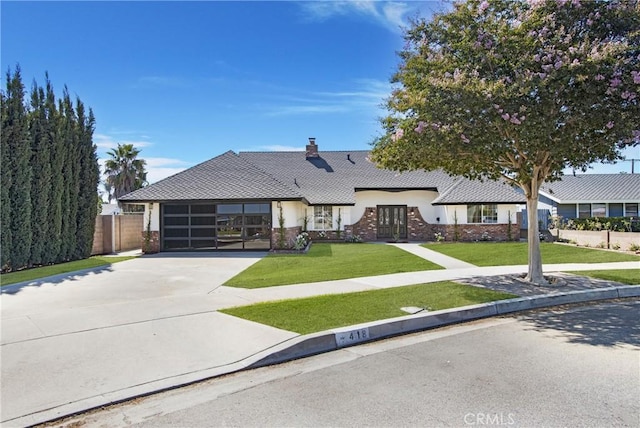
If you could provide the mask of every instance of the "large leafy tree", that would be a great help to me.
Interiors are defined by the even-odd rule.
[[[118,144],[117,148],[113,149],[108,152],[110,158],[105,161],[105,171],[107,184],[112,188],[114,199],[119,199],[120,197],[140,188],[146,185],[146,161],[138,158],[140,151],[131,144]]]
[[[375,141],[372,157],[381,166],[399,171],[441,168],[450,173],[470,178],[501,179],[522,189],[527,199],[529,256],[528,281],[544,284],[538,234],[537,209],[539,190],[544,182],[560,179],[564,168],[584,170],[593,162],[619,160],[621,147],[640,144],[640,6],[638,1],[532,0],[528,1],[474,0],[455,4],[451,11],[436,15],[430,20],[417,18],[405,32],[406,46],[400,53],[401,63],[392,81],[397,85],[387,102],[388,116],[382,119],[385,134]]]

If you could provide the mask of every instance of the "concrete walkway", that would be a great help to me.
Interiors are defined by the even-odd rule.
[[[249,290],[221,286],[226,280],[259,260],[265,253],[231,253],[163,254],[143,257],[88,271],[15,286],[3,287],[0,302],[2,308],[0,418],[3,427],[31,425],[112,402],[244,368],[255,355],[263,355],[300,335],[218,313],[218,309],[264,301],[375,289],[446,280],[473,278],[482,283],[478,278],[526,272],[527,266],[487,267],[463,266],[420,250],[411,245],[401,245],[449,269],[416,272]],[[639,262],[554,265],[545,266],[545,273],[569,270],[638,268]]]
[[[430,261],[439,265],[446,269],[463,269],[476,267],[475,265],[453,258],[429,249],[423,247],[419,244],[413,243],[397,243],[391,245]]]

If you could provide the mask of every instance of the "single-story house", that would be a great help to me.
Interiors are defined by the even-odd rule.
[[[550,216],[559,216],[562,220],[579,218],[598,217],[630,217],[637,218],[640,202],[640,174],[582,174],[562,176],[562,180],[544,184],[540,190],[539,209],[546,210]]]
[[[519,236],[516,211],[525,200],[521,192],[502,182],[469,180],[461,177],[452,177],[441,171],[416,171],[400,173],[377,168],[368,158],[369,151],[320,151],[314,138],[310,138],[305,152],[228,152],[123,197],[121,202],[145,204],[145,228],[150,230],[152,251],[245,249],[250,250],[266,250],[280,247],[284,238],[285,245],[290,246],[297,235],[305,229],[313,239],[343,239],[356,236],[365,241],[388,240],[435,241],[437,233],[448,240],[502,240]]]

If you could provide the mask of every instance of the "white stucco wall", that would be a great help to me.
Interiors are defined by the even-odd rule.
[[[449,205],[447,206],[443,206],[447,214],[440,219],[442,220],[446,217],[446,224],[455,224],[454,214],[457,213],[457,220],[458,224],[468,224],[467,213],[467,205]],[[508,223],[509,219],[509,213],[511,216],[511,222],[516,223],[516,214],[518,211],[518,204],[509,204],[507,205],[498,205],[498,218],[497,223],[502,224]]]
[[[409,207],[414,206],[418,207],[420,213],[426,222],[436,224],[438,223],[436,219],[440,216],[441,224],[444,220],[445,216],[445,211],[444,207],[430,205],[437,198],[438,193],[433,191],[419,190],[413,190],[398,192],[371,191],[360,191],[355,193],[356,203],[351,212],[351,220],[356,223],[364,214],[366,207],[374,207],[378,205],[406,205]]]
[[[143,229],[146,230],[148,223],[150,213],[151,215],[151,224],[150,231],[160,231],[160,203],[144,203],[145,208],[143,224]]]
[[[305,205],[303,203],[296,201],[282,201],[280,203],[282,207],[282,213],[285,220],[284,228],[294,227],[302,225],[302,220]],[[278,206],[278,202],[272,202],[272,228],[279,228],[279,217],[280,209]]]

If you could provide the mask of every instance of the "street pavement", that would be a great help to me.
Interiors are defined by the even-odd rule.
[[[372,342],[281,364],[238,373],[139,399],[65,420],[62,426],[115,427],[206,427],[217,426],[254,427],[455,427],[495,425],[531,427],[586,427],[637,426],[640,415],[640,372],[638,368],[640,345],[640,326],[638,319],[640,298],[526,312],[499,318],[494,318]]]
[[[475,267],[422,249],[416,244],[395,244],[400,248],[431,260],[448,269],[416,272],[248,290],[221,286],[224,282],[260,259],[265,253],[209,253],[183,254],[167,253],[139,258],[92,270],[2,288],[0,303],[2,309],[1,342],[1,421],[3,427],[32,425],[91,408],[246,368],[256,355],[262,356],[296,338],[298,334],[218,313],[219,309],[264,301],[367,290],[454,279],[478,280],[480,286],[490,286],[496,277],[526,272],[527,266]],[[544,265],[545,272],[594,269],[593,264]],[[637,268],[640,264],[635,262],[597,264],[598,269]],[[558,287],[539,290],[540,294],[559,293],[576,288],[566,279]],[[589,280],[582,288],[599,288],[612,284]],[[486,284],[477,278],[487,278]]]

